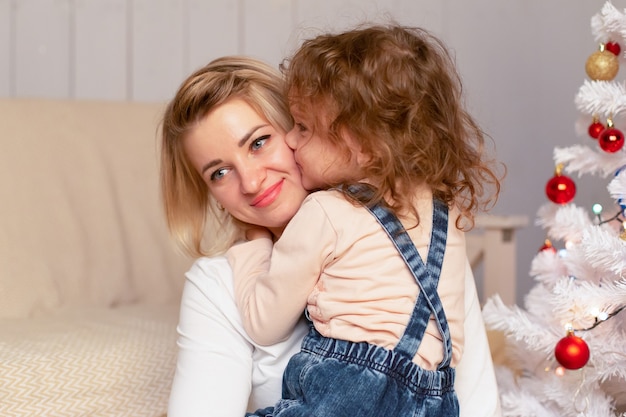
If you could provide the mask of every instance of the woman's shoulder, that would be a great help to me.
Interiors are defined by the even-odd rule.
[[[282,342],[269,346],[259,346],[248,336],[244,329],[234,296],[233,279],[233,272],[225,256],[215,256],[213,257],[203,257],[196,259],[186,274],[186,280],[181,302],[181,316],[179,327],[185,324],[191,323],[188,334],[200,332],[207,332],[211,326],[219,328],[223,331],[227,328],[228,334],[237,335],[236,339],[256,348],[255,362],[257,367],[268,361],[271,363],[289,351],[289,356],[297,351],[300,341],[308,328],[304,322],[298,324],[289,338]],[[187,320],[191,317],[192,321]]]
[[[185,282],[181,300],[180,325],[199,322],[206,330],[220,322],[219,327],[231,329],[235,333],[239,333],[246,341],[251,342],[244,330],[236,304],[234,294],[232,270],[225,256],[216,256],[214,257],[203,257],[196,259],[185,275]]]
[[[191,268],[197,268],[211,270],[218,273],[221,273],[225,270],[230,270],[229,265],[227,259],[224,255],[218,255],[209,257],[207,256],[197,258],[193,263]]]
[[[211,296],[211,298],[218,297],[222,294],[227,293],[231,299],[233,296],[233,275],[232,270],[225,256],[201,257],[195,260],[185,275],[186,281],[199,289],[201,292]]]

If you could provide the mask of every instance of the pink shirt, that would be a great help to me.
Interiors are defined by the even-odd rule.
[[[306,307],[317,330],[326,337],[359,342],[364,341],[391,349],[397,344],[411,315],[419,289],[413,277],[391,241],[373,215],[363,208],[352,204],[338,191],[319,191],[308,196],[301,208],[287,226],[280,239],[273,245],[269,239],[258,239],[236,245],[226,253],[234,272],[235,297],[246,330],[253,340],[263,345],[275,343],[288,337]],[[464,311],[464,284],[466,261],[465,234],[454,226],[459,212],[450,210],[447,242],[438,290],[450,329],[453,351],[452,366],[456,365],[461,357],[464,339],[463,329]],[[405,226],[422,259],[426,259],[432,223],[432,194],[426,189],[416,203],[421,225],[409,229],[411,223]],[[432,317],[414,361],[425,369],[435,369],[443,357],[443,343]]]

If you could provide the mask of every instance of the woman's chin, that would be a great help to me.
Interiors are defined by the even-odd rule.
[[[315,181],[307,181],[303,178],[302,184],[305,189],[310,193],[311,192],[318,191],[324,189],[329,187],[323,187],[325,186],[319,184],[319,182]]]

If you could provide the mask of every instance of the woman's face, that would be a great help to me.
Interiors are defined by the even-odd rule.
[[[185,139],[184,149],[193,166],[201,175],[215,199],[233,216],[243,222],[269,228],[275,235],[279,235],[284,227],[297,211],[307,194],[301,183],[301,176],[294,159],[292,150],[285,144],[285,133],[276,128],[244,101],[240,99],[233,99],[214,109],[192,129]]]

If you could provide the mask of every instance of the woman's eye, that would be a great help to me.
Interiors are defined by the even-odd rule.
[[[304,124],[297,122],[295,124],[300,132],[304,132],[308,130],[306,126]]]
[[[210,178],[211,181],[217,181],[224,177],[227,174],[228,170],[227,168],[220,168],[211,173]]]
[[[265,145],[265,143],[270,137],[270,135],[266,135],[260,137],[256,139],[251,142],[250,147],[253,151],[255,151],[261,148]]]

